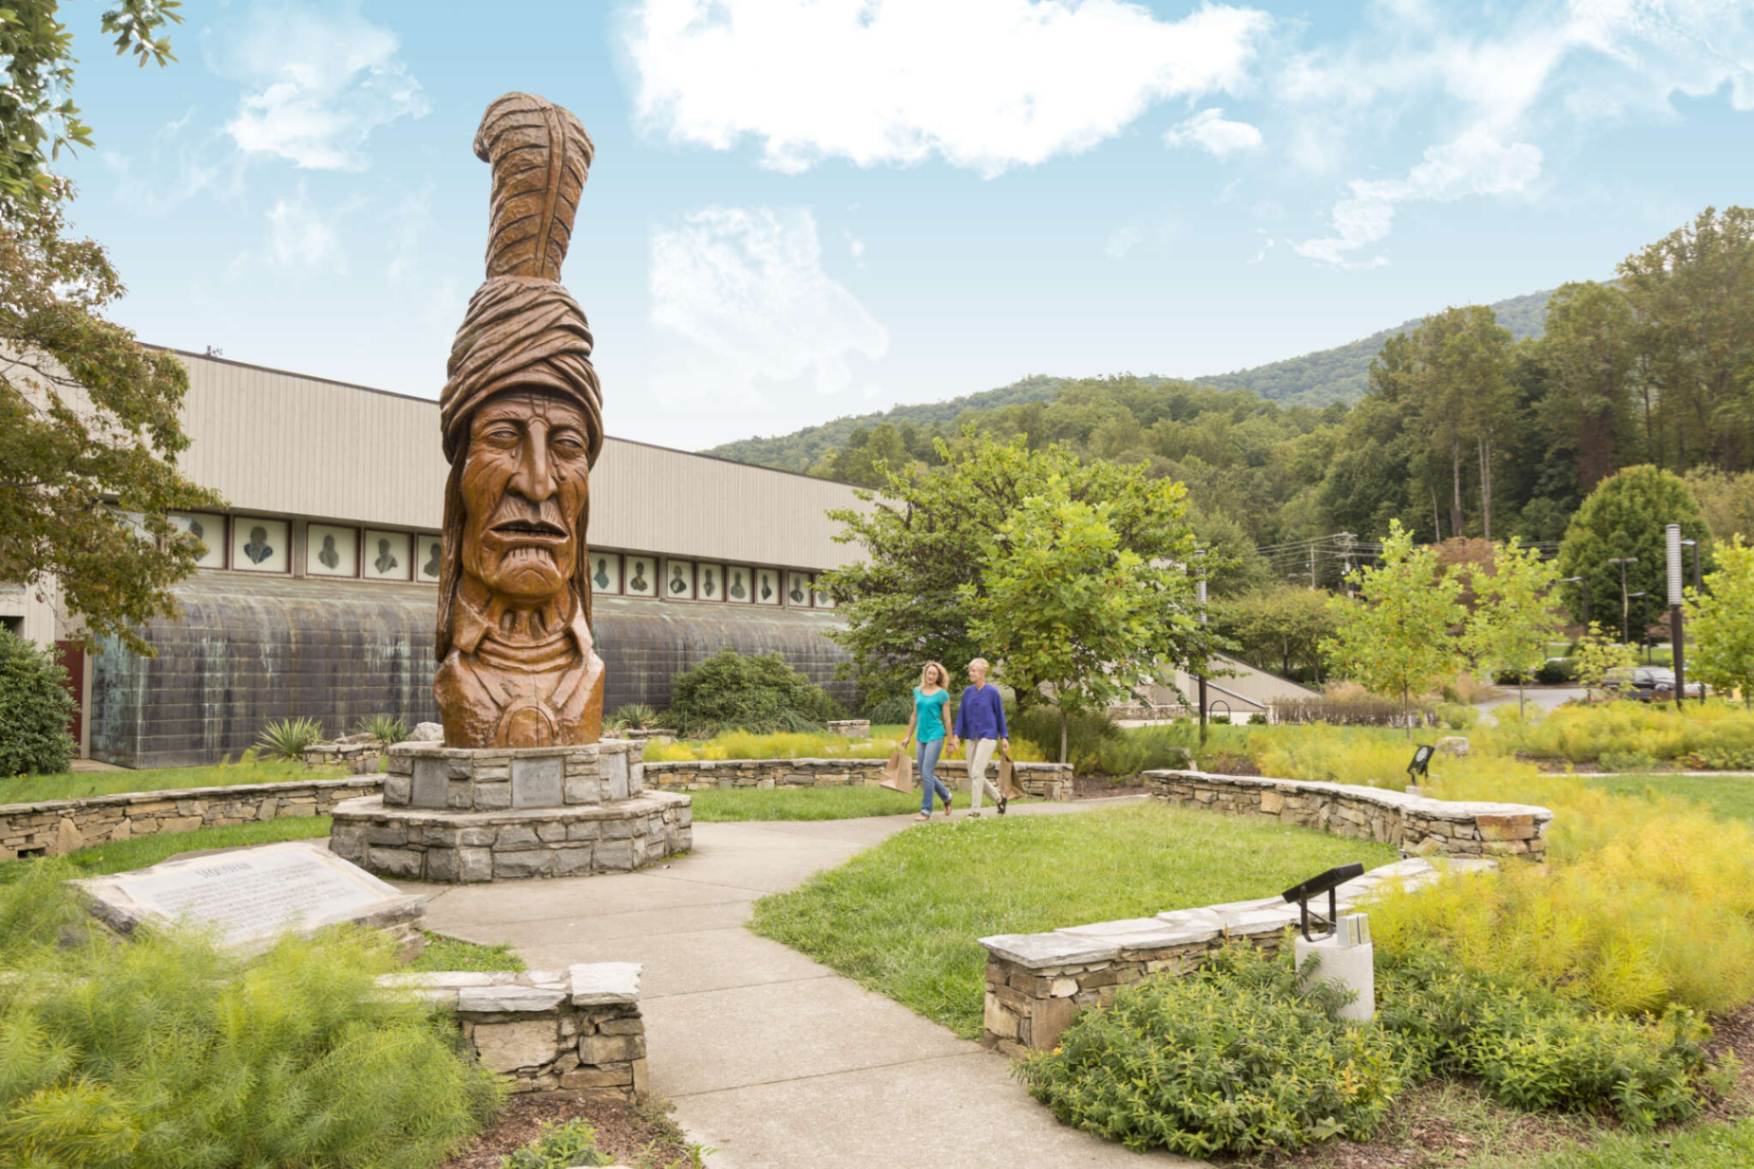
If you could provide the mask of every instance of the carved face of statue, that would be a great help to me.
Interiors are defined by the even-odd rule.
[[[558,598],[566,589],[579,553],[579,525],[588,499],[588,454],[587,419],[568,399],[536,390],[513,390],[494,396],[477,409],[471,422],[459,488],[465,515],[462,543],[462,570],[505,600],[532,606]]]

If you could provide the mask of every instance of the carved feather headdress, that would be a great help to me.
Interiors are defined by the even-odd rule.
[[[536,388],[572,399],[588,417],[590,461],[594,464],[603,440],[600,384],[590,361],[593,343],[585,314],[558,281],[594,148],[582,125],[571,112],[533,94],[509,93],[489,104],[474,140],[475,154],[493,168],[490,226],[486,255],[486,279],[472,297],[453,344],[440,401],[444,448],[447,459],[454,462],[474,410],[492,395],[513,388]]]

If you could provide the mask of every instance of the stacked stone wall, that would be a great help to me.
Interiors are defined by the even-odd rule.
[[[140,792],[0,806],[0,859],[60,854],[101,843],[164,832],[179,832],[288,817],[327,815],[340,802],[379,791],[382,781],[377,777],[346,778]]]
[[[390,975],[378,980],[385,986],[407,989],[452,1011],[467,1049],[483,1067],[502,1075],[512,1093],[561,1090],[632,1101],[645,1097],[647,1086],[645,1030],[638,1000],[640,967],[626,962],[574,965],[564,972],[484,973],[442,972]]]
[[[1271,952],[1299,922],[1299,908],[1277,896],[1061,929],[1039,934],[1000,935],[979,939],[988,952],[982,1041],[1014,1056],[1051,1049],[1078,1012],[1087,1007],[1108,1005],[1120,988],[1155,974],[1185,974],[1195,969],[1223,945],[1243,940]],[[1410,859],[1372,870],[1338,888],[1341,909],[1354,905],[1387,881],[1413,888],[1450,874],[1493,868],[1495,861],[1483,859],[1444,861],[1441,868],[1424,859]]]
[[[1152,771],[1143,773],[1150,793],[1167,802],[1215,811],[1261,817],[1344,836],[1368,839],[1397,846],[1404,855],[1465,857],[1514,856],[1544,860],[1550,811],[1540,807],[1505,803],[1445,801],[1367,786],[1185,771]]]
[[[877,786],[883,778],[884,759],[831,759],[713,760],[645,763],[645,781],[648,787],[691,791],[714,789],[767,789],[787,787]],[[1072,800],[1075,792],[1074,771],[1069,763],[1015,763],[1017,782],[1027,794],[1056,801]],[[964,761],[944,760],[937,764],[937,776],[951,789],[964,790],[967,786],[967,767]],[[997,763],[988,771],[989,780],[996,780]]]

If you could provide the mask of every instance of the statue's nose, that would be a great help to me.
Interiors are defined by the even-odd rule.
[[[520,451],[517,470],[510,484],[512,490],[534,503],[544,502],[555,494],[556,488],[547,451],[546,433],[538,426],[531,428]]]

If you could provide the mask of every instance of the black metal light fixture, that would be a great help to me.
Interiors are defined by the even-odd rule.
[[[1298,903],[1300,911],[1300,928],[1303,938],[1311,943],[1319,939],[1312,935],[1310,901],[1326,893],[1328,898],[1328,911],[1325,919],[1316,913],[1315,921],[1322,938],[1334,934],[1338,920],[1337,889],[1341,885],[1362,876],[1365,871],[1363,863],[1353,863],[1331,869],[1285,891],[1282,895],[1284,901]]]

